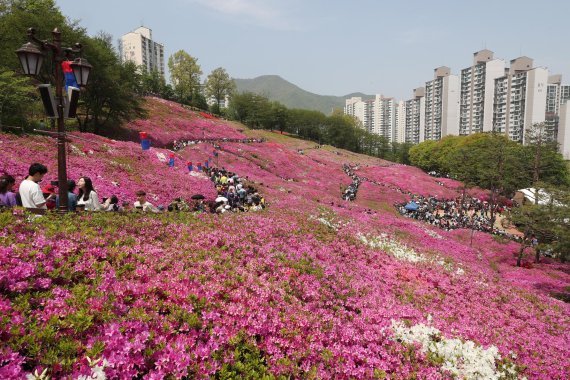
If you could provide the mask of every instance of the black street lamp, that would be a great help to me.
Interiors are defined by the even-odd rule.
[[[61,63],[63,60],[68,58],[71,53],[81,53],[82,49],[81,45],[76,43],[74,48],[61,48],[61,33],[57,28],[52,31],[53,42],[39,40],[35,35],[35,29],[29,28],[27,34],[30,41],[25,44],[19,49],[16,52],[22,65],[23,70],[26,75],[35,76],[39,75],[43,60],[44,52],[52,52],[55,64],[54,75],[56,84],[57,112],[58,166],[59,212],[64,213],[68,211],[68,194],[66,160],[66,149],[65,144],[66,140],[63,87],[63,79]],[[78,58],[70,64],[76,79],[78,86],[86,86],[92,66],[83,58]]]

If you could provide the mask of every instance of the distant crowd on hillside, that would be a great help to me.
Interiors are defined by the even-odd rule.
[[[79,178],[77,183],[73,180],[68,180],[67,185],[68,191],[67,202],[69,211],[134,211],[159,213],[165,211],[190,211],[215,213],[256,211],[264,209],[266,205],[264,197],[251,185],[234,173],[224,169],[212,168],[203,168],[216,188],[218,196],[213,200],[206,200],[203,194],[194,194],[189,201],[178,198],[174,199],[166,209],[163,205],[155,206],[146,199],[146,191],[142,190],[136,191],[134,195],[136,200],[132,203],[127,201],[120,202],[116,194],[103,198],[101,202],[90,178],[85,176]],[[44,164],[34,163],[29,167],[28,176],[20,183],[18,191],[15,190],[16,181],[13,176],[6,174],[0,176],[0,209],[6,209],[18,206],[24,207],[35,214],[44,214],[49,210],[59,209],[59,196],[56,191],[58,184],[57,180],[40,187],[40,183],[49,170]]]
[[[343,164],[343,171],[352,179],[352,183],[343,191],[342,198],[343,200],[354,201],[356,197],[360,184],[364,181],[360,177],[355,174],[354,169],[358,170],[358,166],[354,166],[347,164]]]
[[[184,140],[174,140],[172,150],[176,151],[180,150],[187,146],[192,145],[203,143],[262,143],[267,140],[263,138],[245,138],[241,139],[235,138],[202,138],[204,139]]]
[[[445,199],[441,200],[431,196],[425,197],[418,195],[414,195],[411,202],[400,203],[396,205],[401,215],[426,222],[437,227],[447,230],[462,228],[467,228],[500,235],[507,235],[503,230],[495,227],[495,219],[497,215],[510,211],[510,208],[505,205],[492,205],[485,201],[468,196],[463,201],[461,196],[454,199]],[[495,218],[490,218],[493,213]]]
[[[426,222],[442,229],[447,230],[462,228],[467,228],[509,237],[517,240],[517,236],[510,235],[503,230],[495,226],[496,217],[509,212],[512,205],[508,204],[502,204],[492,205],[485,201],[469,196],[452,199],[439,199],[433,196],[424,197],[405,190],[395,185],[380,182],[364,177],[359,176],[354,172],[360,168],[356,165],[344,164],[343,171],[354,180],[343,193],[341,198],[351,201],[355,200],[359,185],[365,181],[408,195],[412,201],[394,204],[401,215]],[[445,186],[445,184],[438,181],[439,186]]]

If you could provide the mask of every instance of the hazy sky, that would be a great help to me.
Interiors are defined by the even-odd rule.
[[[179,0],[55,0],[64,14],[87,29],[91,36],[103,30],[116,38],[142,25],[152,28],[154,40],[165,45],[165,64],[170,55],[179,50],[184,50],[198,59],[205,76],[217,67],[223,67],[234,78],[253,78],[260,75],[276,74],[308,91],[323,95],[345,95],[352,92],[377,93],[402,99],[410,98],[414,88],[433,78],[433,69],[441,65],[449,66],[454,74],[471,65],[473,52],[485,48],[495,51],[495,57],[508,61],[522,55],[533,57],[535,65],[548,67],[551,74],[563,74],[563,84],[570,84],[570,0],[406,0]]]

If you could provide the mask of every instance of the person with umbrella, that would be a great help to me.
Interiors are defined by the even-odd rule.
[[[406,210],[411,211],[417,211],[419,209],[419,205],[414,201],[412,199],[412,201],[408,203],[405,207]]]
[[[195,202],[193,209],[193,211],[197,211],[202,212],[206,211],[203,201],[206,198],[201,194],[196,194],[191,197]]]

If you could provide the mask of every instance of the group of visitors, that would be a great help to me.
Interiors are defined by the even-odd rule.
[[[495,234],[506,235],[504,231],[496,227],[494,222],[497,214],[507,211],[507,207],[498,205],[492,205],[485,201],[475,198],[469,196],[462,200],[462,197],[440,200],[435,197],[430,196],[426,197],[416,195],[410,203],[400,203],[396,205],[400,213],[405,216],[426,222],[443,229],[448,230],[463,228],[467,228]]]
[[[14,189],[16,181],[13,176],[5,174],[0,177],[0,207],[5,208],[21,206],[38,214],[46,213],[45,211],[59,208],[59,196],[56,191],[59,181],[53,181],[49,184],[40,187],[41,182],[48,171],[45,165],[38,163],[34,163],[29,168],[27,177],[22,181],[16,193]],[[117,195],[113,195],[107,198],[103,198],[101,203],[89,177],[83,176],[78,179],[77,183],[73,180],[67,180],[67,209],[71,211],[119,211],[123,209],[130,209],[130,204],[126,201],[120,207]],[[146,193],[141,190],[136,193],[137,200],[133,205],[135,210],[159,212],[160,210],[145,200]]]
[[[473,197],[466,197],[462,203],[461,197],[451,200],[439,200],[434,197],[415,196],[412,202],[416,205],[411,209],[405,207],[410,204],[402,203],[397,205],[401,214],[416,219],[425,221],[429,223],[448,230],[458,228],[471,228],[486,232],[494,232],[494,222],[491,218],[492,214],[496,215],[506,211],[505,207],[497,205],[491,205],[487,202]]]
[[[358,170],[358,166],[343,164],[343,171],[352,178],[354,182],[343,192],[343,199],[354,201],[359,184],[365,181],[408,195],[413,201],[395,204],[401,215],[423,221],[446,230],[462,228],[467,228],[515,238],[499,228],[495,227],[496,216],[509,211],[509,207],[505,205],[492,205],[485,201],[469,196],[464,198],[460,197],[450,200],[446,199],[442,200],[432,196],[424,197],[405,190],[395,185],[377,181],[364,177],[357,176],[353,170]],[[405,207],[412,203],[414,207]],[[445,183],[438,182],[442,187]]]
[[[354,201],[356,198],[358,188],[363,180],[353,172],[358,169],[358,166],[354,166],[347,164],[343,164],[343,171],[352,179],[352,183],[343,191],[342,196],[343,200]]]
[[[218,193],[218,198],[205,203],[203,195],[196,194],[190,204],[179,198],[174,199],[168,207],[168,211],[193,211],[218,213],[248,211],[256,211],[265,208],[265,200],[252,185],[247,185],[245,181],[236,174],[223,169],[211,168],[204,168],[206,173],[215,185]],[[59,197],[56,191],[57,181],[53,181],[49,184],[41,187],[40,183],[48,171],[47,167],[37,162],[29,166],[28,175],[21,183],[17,192],[14,190],[16,182],[14,177],[7,174],[0,176],[0,208],[9,208],[20,205],[36,214],[42,214],[49,210],[53,210],[59,207]],[[103,198],[101,203],[90,178],[83,175],[78,181],[68,180],[67,187],[68,197],[67,201],[68,205],[67,209],[71,211],[134,211],[158,213],[164,211],[163,205],[155,206],[146,199],[146,192],[142,189],[135,193],[136,199],[135,203],[124,202],[120,203],[116,194],[107,198]]]
[[[233,172],[228,171],[223,168],[205,168],[205,172],[216,187],[218,196],[215,200],[208,203],[209,211],[217,213],[234,212],[258,211],[265,208],[265,200],[252,185],[246,185],[246,181]]]
[[[180,150],[187,146],[192,145],[203,143],[214,143],[218,142],[223,143],[261,143],[267,141],[263,138],[245,138],[241,139],[235,138],[202,138],[204,139],[188,140],[173,140],[173,150],[176,151]]]

